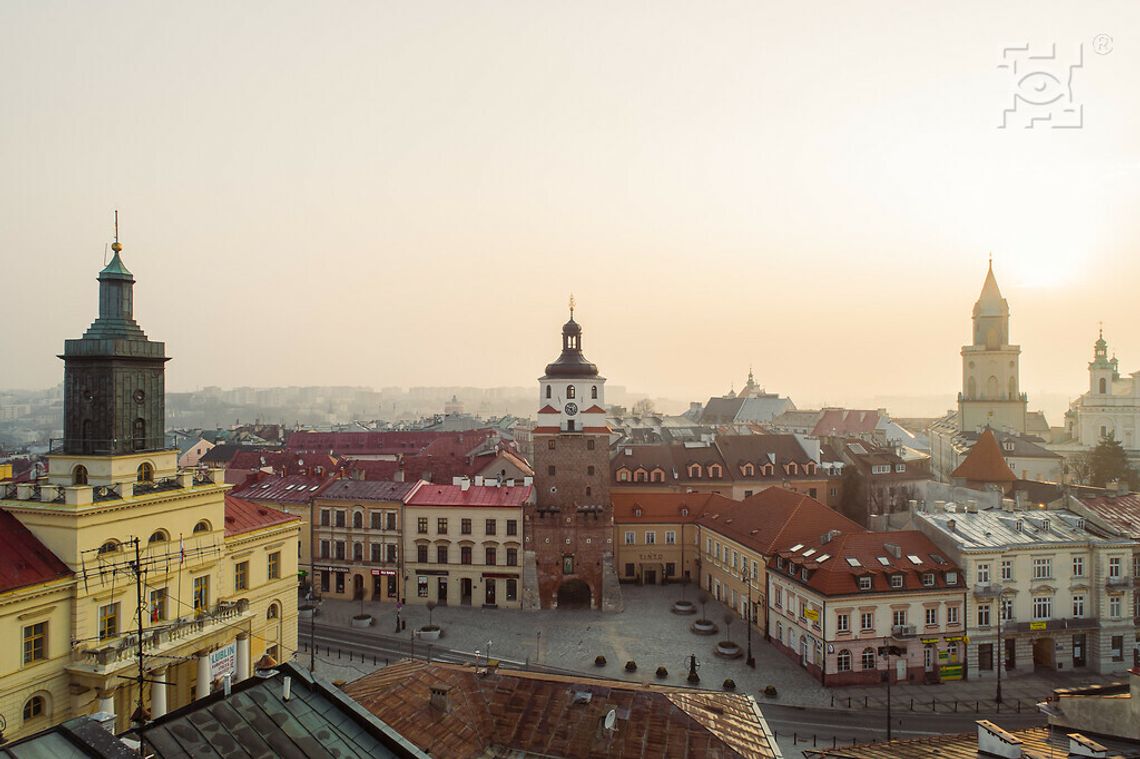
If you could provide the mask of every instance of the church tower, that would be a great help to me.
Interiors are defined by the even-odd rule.
[[[963,387],[958,397],[959,415],[959,428],[964,431],[977,431],[987,426],[1008,432],[1024,433],[1026,429],[1027,398],[1019,389],[1019,366],[1020,346],[1009,344],[1009,305],[1002,296],[994,275],[991,261],[982,290],[973,310],[973,343],[962,347]]]
[[[615,610],[621,609],[620,587],[613,566],[613,515],[609,492],[609,433],[604,405],[604,379],[582,353],[582,329],[574,319],[574,304],[571,298],[569,320],[562,328],[562,352],[540,378],[538,423],[533,432],[536,503],[525,508],[526,545],[524,575],[524,608],[545,608],[577,606]]]
[[[1094,360],[1089,364],[1090,382],[1090,395],[1103,398],[1112,394],[1113,381],[1118,378],[1118,366],[1115,358],[1109,360],[1108,355],[1107,344],[1103,337],[1102,329],[1094,346]]]

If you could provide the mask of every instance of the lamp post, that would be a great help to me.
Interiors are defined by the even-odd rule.
[[[900,655],[903,651],[892,645],[879,647],[878,651],[879,655],[885,658],[887,663],[886,677],[887,687],[887,702],[886,717],[887,723],[886,738],[888,742],[892,739],[891,695],[891,661],[890,657],[893,655]]]
[[[998,597],[997,645],[998,650],[997,663],[997,677],[995,697],[995,704],[1002,704],[1002,691],[1001,678],[1003,663],[1002,659],[1004,646],[1002,635],[1003,601],[1000,593]]]
[[[746,662],[749,667],[755,669],[755,660],[752,651],[752,640],[751,631],[753,612],[752,589],[748,570],[746,567],[742,572],[742,579],[745,583],[747,587],[747,610],[745,618],[747,633],[747,657]]]

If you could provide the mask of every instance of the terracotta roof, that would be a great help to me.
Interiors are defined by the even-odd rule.
[[[1140,539],[1140,494],[1134,493],[1119,495],[1103,495],[1095,497],[1080,497],[1080,501],[1087,509],[1121,534],[1134,539]]]
[[[966,458],[952,473],[952,477],[965,479],[970,482],[991,483],[1013,483],[1017,478],[1006,462],[998,442],[992,431],[987,427],[971,449]]]
[[[874,432],[880,420],[880,415],[878,411],[868,410],[851,410],[839,408],[828,408],[822,410],[821,415],[811,434],[817,436],[840,436],[866,434]]]
[[[295,451],[309,451],[330,452],[346,456],[416,454],[423,453],[434,445],[440,445],[449,449],[460,450],[465,454],[474,451],[486,443],[489,438],[498,438],[496,430],[486,428],[456,432],[424,431],[393,431],[327,432],[295,432],[288,437],[287,449]]]
[[[624,492],[616,490],[611,492],[615,523],[642,522],[694,522],[698,516],[704,512],[710,502],[716,503],[731,500],[719,495],[700,493],[650,493]],[[682,515],[682,509],[688,509],[687,515]],[[637,509],[642,512],[639,517]]]
[[[990,759],[995,755],[979,751],[977,732],[971,733],[939,735],[887,742],[867,743],[833,749],[805,749],[804,756],[810,759],[929,759],[936,756],[940,759]],[[1021,741],[1022,756],[1032,759],[1069,757],[1069,730],[1046,727],[1034,727],[1026,729],[1008,731],[1011,735]],[[1121,759],[1138,755],[1134,744],[1097,736],[1097,742],[1111,745],[1107,759]]]
[[[411,491],[416,482],[403,482],[347,479],[340,479],[331,483],[317,494],[320,499],[339,500],[382,501],[399,502]]]
[[[300,522],[300,519],[273,508],[231,495],[227,493],[225,497],[225,533],[227,537],[293,521]]]
[[[753,699],[744,695],[582,677],[499,670],[478,674],[470,666],[404,661],[365,676],[343,688],[347,694],[402,735],[432,755],[459,759],[520,754],[551,757],[693,757],[773,757],[778,755],[763,718]],[[446,712],[431,705],[432,688],[446,697],[449,707]],[[615,729],[609,734],[600,726],[611,709],[616,713]]]
[[[307,503],[324,487],[334,480],[297,475],[284,477],[268,476],[255,481],[246,483],[230,492],[236,497],[258,501],[269,501],[277,503]]]
[[[406,504],[414,506],[474,506],[497,507],[517,507],[527,502],[534,488],[530,485],[509,487],[505,486],[470,486],[465,490],[459,485],[424,483],[409,496]]]
[[[73,572],[14,516],[5,510],[0,510],[0,557],[0,592],[6,592],[71,576]]]
[[[633,472],[640,466],[650,472],[658,468],[664,471],[666,484],[681,482],[731,482],[732,477],[719,450],[713,445],[692,446],[659,444],[659,445],[619,446],[617,453],[611,460],[611,474],[616,482],[619,469],[625,468]],[[722,475],[718,478],[708,478],[708,467],[714,464],[721,465]],[[701,464],[702,477],[689,477],[689,464]]]
[[[864,533],[865,528],[809,496],[776,487],[770,487],[744,500],[723,503],[724,508],[716,509],[708,508],[697,521],[702,527],[724,535],[766,556],[770,556],[799,542],[815,539],[833,529],[846,533]]]
[[[876,592],[890,593],[964,587],[964,580],[957,565],[947,559],[934,543],[921,532],[911,530],[886,532],[844,532],[827,538],[825,533],[782,548],[777,556],[784,560],[785,568],[781,571],[776,558],[768,561],[772,571],[786,573],[797,582],[829,596]],[[858,577],[871,576],[871,590],[860,590]],[[955,585],[946,585],[946,572],[958,572]],[[892,587],[891,576],[902,576],[902,588]],[[933,586],[923,585],[923,576],[933,573]],[[805,583],[800,573],[801,568],[809,569],[809,578]],[[801,546],[793,552],[789,549],[795,545]]]
[[[761,480],[766,479],[778,480],[808,477],[817,478],[821,475],[817,472],[807,476],[804,471],[804,465],[815,462],[806,452],[793,434],[761,434],[759,435],[719,435],[716,440],[716,445],[732,472],[733,479]],[[747,463],[752,463],[756,473],[752,476],[742,475],[741,467]],[[790,463],[797,463],[797,473],[789,476],[784,467]],[[771,475],[763,475],[761,469],[762,465],[771,463],[774,469]]]
[[[592,414],[599,413],[603,414],[607,413],[605,409],[602,408],[596,404],[595,404],[580,413],[587,414]]]
[[[536,413],[541,414],[560,414],[560,411],[549,404],[547,404]]]

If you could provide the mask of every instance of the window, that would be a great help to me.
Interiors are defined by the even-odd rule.
[[[1074,577],[1084,577],[1084,565],[1085,563],[1084,556],[1072,556],[1072,564],[1073,568],[1072,573]]]
[[[513,579],[506,579],[506,593],[507,601],[517,601],[517,580]]]
[[[1046,620],[1052,617],[1052,597],[1048,596],[1039,596],[1033,598],[1033,614],[1035,620]]]
[[[422,576],[417,576],[417,596],[423,598],[428,598],[428,577],[420,575]]]
[[[518,534],[517,523],[517,519],[508,519],[506,523],[506,536],[515,536]]]
[[[331,543],[329,540],[322,539],[320,542],[320,558],[330,558]]]
[[[676,545],[676,532],[671,530],[665,532],[665,543],[668,545]]]
[[[566,389],[566,399],[572,399],[576,398],[576,389],[574,385],[568,385]]]
[[[1010,560],[1001,560],[1001,581],[1012,581],[1013,577],[1013,562]]]
[[[489,566],[493,566],[497,564],[497,549],[494,547],[485,547],[485,564]]]
[[[72,474],[73,485],[88,485],[88,471],[85,466],[79,465],[74,468]]]
[[[267,609],[266,616],[267,619],[276,619],[280,618],[280,605],[275,602],[269,605]]]
[[[379,543],[370,543],[370,561],[373,563],[381,563],[383,546]]]
[[[352,525],[354,529],[363,529],[363,513],[359,511],[353,512]]]
[[[326,571],[319,572],[321,579],[320,587],[321,591],[326,593],[329,592],[330,586],[330,578],[331,572]]]
[[[774,590],[774,606],[777,608],[781,608],[783,604],[783,589],[777,585]]]
[[[396,520],[397,514],[393,511],[391,512],[386,512],[386,530],[396,530]]]
[[[509,566],[518,566],[518,548],[506,548],[506,564]]]
[[[1033,561],[1034,580],[1050,579],[1052,576],[1052,558],[1034,558]]]
[[[1113,661],[1123,661],[1123,636],[1112,636],[1111,641],[1111,654]]]
[[[838,654],[837,661],[837,668],[839,672],[851,671],[851,652],[846,649],[841,649]]]
[[[448,522],[447,518],[437,518],[437,534],[443,535],[447,534],[448,530]]]
[[[154,481],[154,466],[147,462],[143,462],[137,469],[136,478],[139,483],[150,483]]]
[[[43,696],[38,695],[34,695],[24,704],[23,711],[23,717],[24,721],[30,721],[46,715],[46,702]]]
[[[563,574],[572,574],[574,570],[574,558],[571,554],[563,557]]]
[[[165,588],[160,588],[150,591],[150,617],[153,624],[167,619],[167,592]]]
[[[428,517],[417,517],[417,534],[428,534]]]
[[[977,582],[980,584],[988,584],[990,581],[990,565],[987,563],[979,563],[977,566]]]
[[[624,540],[626,545],[635,545],[635,533],[632,531],[626,531],[624,534]]]
[[[977,616],[978,620],[977,623],[979,627],[986,627],[990,626],[990,613],[991,609],[989,604],[985,604],[977,606]]]
[[[383,529],[383,512],[373,511],[370,514],[370,529],[377,530]]]
[[[548,449],[551,450],[555,450],[556,448],[556,442],[554,439],[550,439],[549,441],[548,439]]]
[[[205,520],[201,520],[195,525],[193,529],[193,533],[197,534],[198,533],[210,532],[212,528],[209,522]]]
[[[428,545],[417,545],[417,563],[428,563]]]
[[[598,389],[596,385],[592,386],[591,387],[591,399],[595,399],[595,401],[598,397]]]
[[[949,571],[945,573],[945,579],[947,586],[953,586],[957,585],[958,575],[957,571]]]
[[[445,545],[436,546],[437,552],[436,563],[441,564],[447,564],[449,555],[449,547]]]
[[[334,543],[334,557],[338,560],[344,560],[346,557],[346,543],[342,540],[336,540]]]
[[[497,529],[497,519],[485,519],[485,535],[496,535]]]
[[[1083,618],[1085,613],[1085,596],[1082,594],[1073,595],[1072,602],[1072,616],[1075,618]]]
[[[461,564],[468,565],[472,564],[472,548],[469,546],[461,546]]]
[[[235,563],[234,572],[234,587],[235,591],[243,591],[248,589],[248,572],[249,566],[248,561]]]
[[[841,633],[849,632],[849,615],[845,613],[837,615],[837,631]]]
[[[119,549],[119,545],[115,540],[110,540],[103,543],[98,550],[98,554],[101,555],[108,554],[116,551]]]
[[[346,523],[346,514],[344,510],[337,509],[335,513],[335,526],[341,528],[345,527]]]
[[[1109,597],[1109,616],[1113,618],[1119,618],[1121,615],[1121,597],[1117,595]]]
[[[595,450],[595,440],[593,439],[588,439],[587,442],[587,450]]]
[[[872,586],[872,578],[869,576],[861,576],[858,578],[859,590],[871,590]]]
[[[353,560],[356,562],[363,562],[363,544],[359,542],[353,543]]]
[[[949,606],[947,609],[947,626],[959,625],[959,606]]]
[[[46,659],[46,645],[47,621],[25,626],[23,632],[23,663],[27,665]]]
[[[992,671],[994,667],[993,643],[987,643],[978,645],[978,654],[979,670]]]
[[[547,385],[545,391],[545,397],[548,399],[552,398],[552,387],[551,385]]]
[[[397,548],[395,544],[389,544],[386,546],[387,552],[387,562],[397,562]]]
[[[625,563],[625,577],[634,577],[635,573],[635,565],[632,563]]]
[[[863,670],[872,670],[876,668],[876,654],[873,648],[868,647],[863,650],[861,657],[861,665]]]
[[[892,624],[895,626],[905,626],[907,623],[907,610],[894,610],[892,614]]]
[[[861,612],[861,631],[870,631],[874,629],[874,612]]]
[[[114,637],[118,635],[119,627],[119,611],[120,605],[116,602],[100,607],[99,612],[99,636],[100,640]]]
[[[925,608],[925,626],[937,626],[938,622],[938,608]]]
[[[904,583],[904,579],[903,575],[899,574],[892,574],[890,578],[891,586],[893,588],[902,588]]]
[[[925,573],[922,577],[922,583],[924,587],[933,587],[935,584],[935,577],[933,573]]]
[[[267,576],[269,580],[279,579],[281,570],[281,556],[280,552],[271,552],[267,558]]]
[[[1111,557],[1108,561],[1108,576],[1111,578],[1121,578],[1121,567],[1122,565],[1121,558],[1117,557]]]
[[[556,474],[556,469],[555,465],[549,465],[548,468],[548,475],[551,476],[555,476]]]
[[[466,535],[472,534],[472,520],[468,518],[463,518],[465,519],[461,519],[461,534]]]
[[[645,531],[645,541],[646,545],[654,545],[656,542],[656,533],[653,531]]]
[[[587,475],[590,476],[594,476],[595,474],[595,467],[592,465],[588,465],[587,468]]]
[[[205,613],[209,608],[209,575],[198,577],[193,580],[193,607],[196,612]]]
[[[331,515],[329,509],[320,509],[320,526],[331,526]]]

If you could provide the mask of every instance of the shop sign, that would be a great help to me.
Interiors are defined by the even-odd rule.
[[[214,651],[209,654],[210,679],[215,680],[227,674],[233,674],[236,669],[236,641]]]
[[[1047,626],[1047,622],[1043,621],[1038,622],[1030,622],[1029,629],[1033,631],[1039,631],[1046,630]]]

